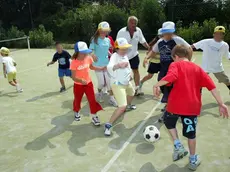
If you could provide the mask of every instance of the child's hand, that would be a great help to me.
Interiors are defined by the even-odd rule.
[[[220,105],[219,108],[220,116],[223,116],[223,118],[228,118],[229,116],[229,112],[228,107],[224,104]]]
[[[98,61],[98,59],[96,55],[94,54],[92,54],[93,61],[96,62]]]
[[[81,82],[83,85],[87,85],[87,81],[83,79],[81,79]]]
[[[128,67],[129,63],[130,62],[123,62],[119,63],[119,65],[120,68],[124,68]]]
[[[161,93],[160,87],[153,87],[153,93],[155,97],[159,98]]]
[[[146,64],[148,64],[148,59],[146,57],[143,62],[143,67],[146,68]]]

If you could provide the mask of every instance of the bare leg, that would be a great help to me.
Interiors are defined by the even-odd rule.
[[[124,107],[118,107],[114,112],[109,121],[110,124],[113,124],[125,111],[126,110],[126,106],[122,106]]]
[[[169,132],[173,140],[173,141],[178,140],[179,137],[178,136],[177,129],[175,128],[173,129],[169,129]]]
[[[191,155],[195,155],[196,149],[196,139],[188,139],[188,143],[190,154]]]
[[[135,96],[127,96],[127,104],[130,105],[131,105],[132,101],[134,97]]]
[[[139,86],[140,78],[139,70],[137,69],[133,69],[134,79],[135,85],[136,87]]]
[[[112,90],[109,90],[109,95],[112,96],[113,96],[113,94]]]
[[[17,80],[15,79],[13,80],[15,84],[18,84]]]
[[[9,85],[15,86],[18,84],[13,81],[12,81],[8,83],[11,84]]]
[[[62,77],[59,78],[62,88],[65,88],[65,85],[64,78]]]
[[[141,81],[142,84],[147,81],[151,79],[153,76],[153,74],[150,74],[150,73],[144,77]]]

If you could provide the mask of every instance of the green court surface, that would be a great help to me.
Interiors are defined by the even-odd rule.
[[[67,92],[59,94],[60,87],[57,75],[57,64],[46,68],[46,63],[51,60],[54,50],[46,49],[30,50],[22,50],[13,52],[12,55],[18,64],[18,78],[24,90],[21,94],[16,93],[14,88],[7,84],[7,80],[2,77],[2,72],[0,74],[0,167],[0,172],[187,172],[188,157],[174,163],[172,160],[172,155],[173,145],[166,129],[163,125],[156,122],[161,114],[160,109],[163,105],[152,99],[152,86],[156,81],[156,76],[143,86],[144,96],[135,99],[134,104],[137,104],[137,110],[125,114],[116,124],[113,129],[113,135],[110,137],[104,137],[103,128],[103,124],[109,120],[114,108],[103,102],[104,111],[99,113],[102,123],[102,127],[94,127],[91,123],[86,97],[83,99],[81,114],[84,116],[80,122],[74,121],[72,109],[73,92],[72,89],[73,81],[66,77]],[[196,172],[230,172],[230,122],[219,117],[218,112],[218,108],[214,100],[208,91],[203,91],[203,108],[201,116],[198,121],[197,150],[202,159],[202,163]],[[154,123],[161,130],[161,138],[156,144],[150,144],[145,141],[142,134],[144,127]],[[230,106],[230,96],[227,88],[222,84],[216,84],[225,102]],[[230,76],[230,61],[224,60],[225,72]],[[194,56],[195,63],[201,64],[201,53],[195,53]],[[178,123],[179,133],[184,144],[187,147],[186,139],[181,136],[181,124]],[[146,70],[141,66],[141,76],[146,75]],[[97,83],[95,77],[94,72],[92,72],[92,77],[95,84],[95,89]],[[144,51],[140,56],[144,58]],[[0,69],[2,71],[2,65]]]

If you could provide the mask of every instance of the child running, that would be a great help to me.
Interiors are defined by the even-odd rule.
[[[154,94],[159,97],[160,91],[160,87],[164,85],[173,84],[173,87],[168,99],[167,109],[165,113],[165,125],[169,132],[174,142],[173,162],[182,158],[188,154],[188,151],[184,147],[179,139],[177,132],[176,123],[180,117],[182,122],[183,128],[183,134],[188,140],[188,145],[190,153],[189,162],[189,169],[194,170],[199,166],[201,162],[200,157],[196,153],[196,136],[197,116],[200,115],[201,109],[201,95],[200,88],[205,87],[211,92],[213,96],[216,100],[219,106],[219,111],[221,116],[229,118],[229,114],[227,106],[223,102],[219,95],[215,85],[211,78],[198,66],[192,62],[190,62],[191,57],[189,51],[192,51],[186,47],[182,45],[177,45],[172,51],[172,56],[175,62],[170,65],[167,75],[160,80],[154,87]]]
[[[70,60],[71,56],[67,51],[63,50],[63,49],[62,45],[58,42],[55,43],[56,49],[57,52],[54,55],[52,61],[47,64],[47,66],[54,64],[57,60],[59,64],[58,73],[59,79],[62,87],[60,88],[60,92],[62,92],[66,91],[65,83],[64,80],[64,76],[71,77],[71,72],[69,68],[70,66]]]
[[[203,70],[207,73],[213,73],[216,78],[218,79],[219,83],[224,83],[230,91],[230,81],[229,77],[225,74],[222,62],[222,58],[225,57],[230,60],[229,47],[229,46],[226,42],[222,41],[224,40],[225,32],[225,28],[222,26],[217,26],[214,30],[213,38],[211,39],[205,39],[198,42],[192,45],[192,48],[199,49],[203,49],[202,65],[201,65]]]
[[[2,58],[3,68],[4,77],[6,78],[7,76],[9,84],[15,87],[16,87],[17,92],[21,93],[22,91],[23,93],[23,89],[20,87],[18,82],[16,78],[17,71],[16,68],[16,63],[13,58],[9,56],[10,54],[10,50],[8,48],[4,47],[3,46],[0,50]]]
[[[174,23],[170,21],[163,23],[161,32],[162,34],[162,38],[158,40],[158,42],[153,46],[152,51],[149,52],[146,58],[155,57],[156,57],[157,53],[160,53],[160,60],[161,68],[158,77],[158,81],[162,79],[165,75],[166,76],[169,66],[173,61],[172,57],[171,56],[171,52],[174,47],[179,44],[184,45],[190,48],[190,46],[185,40],[180,37],[179,37],[174,34],[175,30],[175,23]],[[161,88],[163,95],[161,102],[167,104],[168,96],[172,88],[172,86],[162,86]],[[159,120],[159,122],[163,122],[163,115]],[[165,108],[161,110],[164,112],[165,110]],[[192,48],[191,50],[191,57],[192,55]]]
[[[74,84],[74,94],[73,109],[76,121],[80,121],[81,117],[80,115],[81,103],[83,95],[86,94],[89,103],[91,115],[92,115],[92,122],[95,126],[99,126],[100,125],[100,121],[98,115],[97,117],[97,112],[101,110],[103,110],[102,109],[101,105],[97,102],[95,97],[94,88],[89,72],[90,68],[92,70],[96,70],[101,71],[106,70],[106,67],[95,67],[91,64],[93,64],[93,60],[89,54],[93,51],[91,50],[90,50],[85,42],[77,42],[74,47],[75,51],[74,55],[72,56],[72,60],[70,68],[72,73],[72,78],[75,83]]]
[[[111,136],[111,132],[112,124],[126,111],[135,110],[136,106],[135,105],[131,105],[135,92],[135,91],[130,81],[131,79],[131,74],[132,70],[130,66],[128,56],[127,58],[128,47],[129,49],[132,45],[128,44],[127,40],[124,38],[118,38],[115,43],[115,47],[117,52],[112,55],[109,63],[107,67],[107,69],[111,77],[111,86],[115,97],[118,104],[118,107],[114,112],[108,123],[105,124],[105,130],[104,134],[107,136]]]
[[[94,66],[101,67],[105,67],[108,65],[109,61],[108,54],[109,56],[109,48],[111,47],[110,40],[110,39],[106,37],[111,29],[110,28],[109,23],[105,22],[101,22],[98,26],[98,28],[91,40],[90,49],[94,51],[94,55],[93,56],[96,61],[94,64]],[[117,107],[117,104],[115,99],[111,90],[110,83],[110,79],[107,71],[98,71],[96,70],[95,72],[97,77],[98,83],[98,89],[97,98],[99,102],[103,102],[103,93],[102,89],[106,86],[110,94],[109,104],[113,105],[113,106]]]
[[[143,63],[143,67],[145,68],[147,63],[148,63],[149,60],[148,72],[147,70],[148,74],[140,81],[140,89],[142,93],[142,90],[141,90],[144,83],[145,82],[151,79],[155,73],[157,74],[160,70],[161,66],[160,61],[160,57],[158,54],[156,58],[152,58],[150,57],[149,59],[145,58]],[[158,30],[158,34],[149,44],[150,48],[148,52],[150,52],[153,47],[161,37],[161,29]]]

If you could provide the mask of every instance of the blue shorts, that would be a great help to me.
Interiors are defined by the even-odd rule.
[[[130,65],[132,70],[137,70],[139,67],[140,62],[139,55],[136,55],[135,57],[129,60]]]
[[[58,71],[58,75],[60,79],[61,78],[65,76],[70,77],[71,77],[71,70],[69,69],[60,69],[59,67]]]

